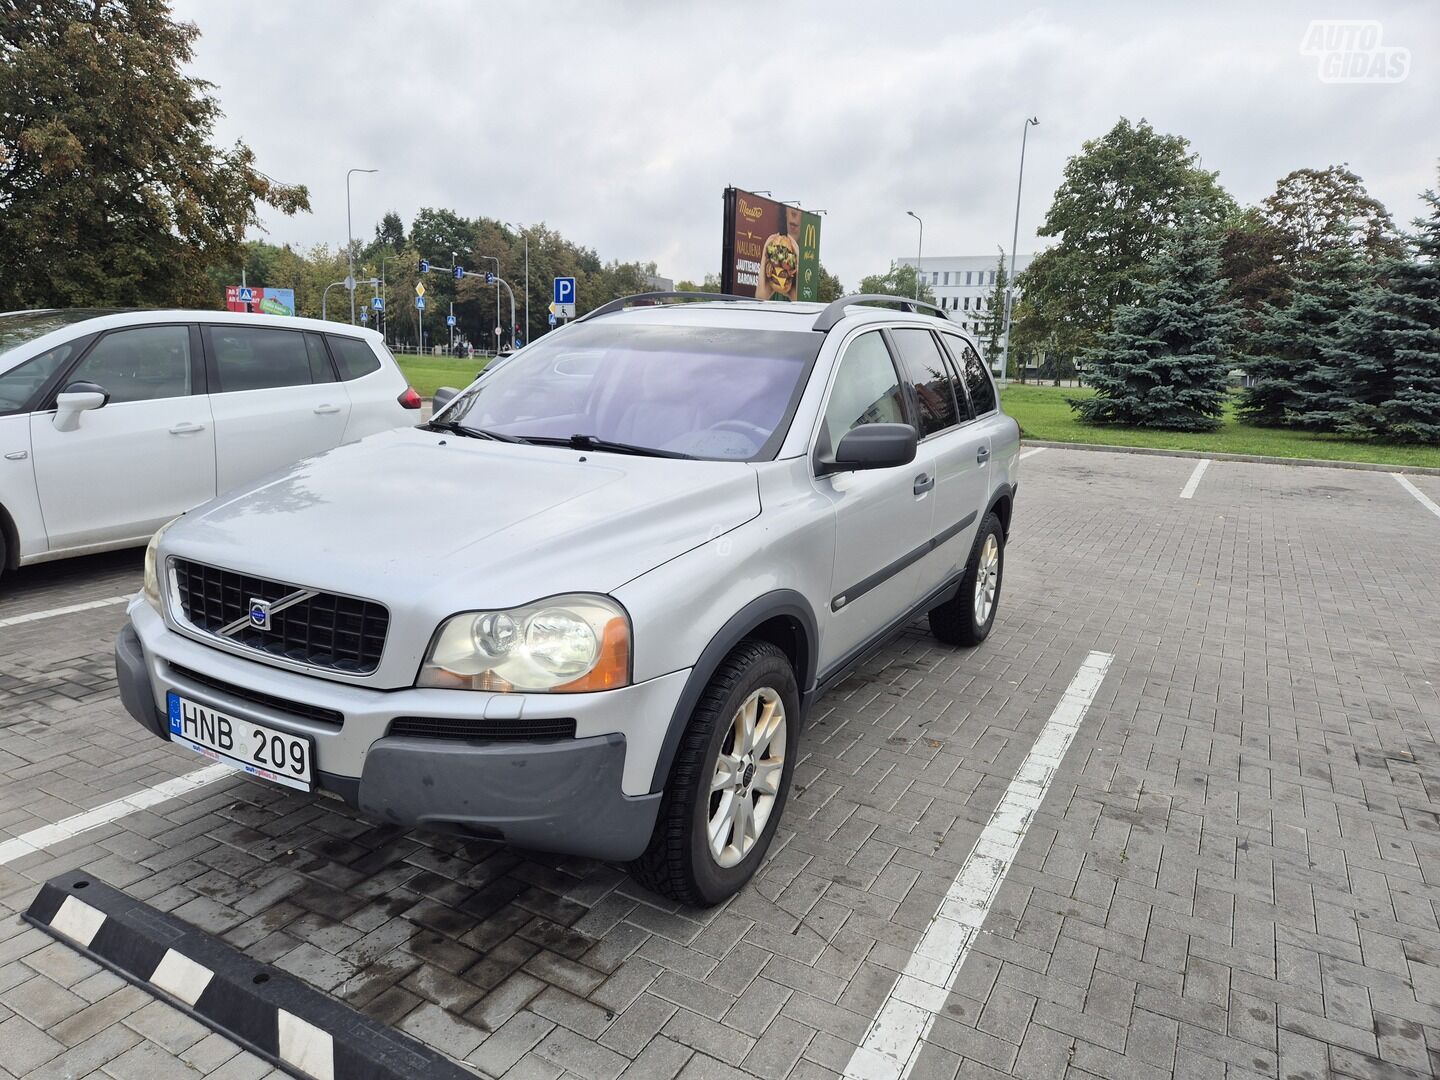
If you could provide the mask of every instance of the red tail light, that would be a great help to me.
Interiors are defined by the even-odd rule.
[[[420,409],[423,405],[423,400],[419,394],[412,388],[407,386],[406,390],[399,396],[398,400],[402,407],[406,409]]]

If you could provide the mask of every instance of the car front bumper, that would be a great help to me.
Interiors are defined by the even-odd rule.
[[[167,699],[169,691],[254,722],[313,738],[317,785],[377,820],[500,839],[515,845],[621,861],[639,856],[650,838],[662,795],[650,791],[655,762],[689,671],[676,672],[632,686],[598,693],[566,695],[508,695],[434,689],[374,690],[290,672],[214,650],[169,629],[149,605],[138,599],[130,605],[131,620],[116,639],[115,654],[122,704],[142,726],[168,741]],[[576,720],[576,737],[550,740],[425,738],[387,734],[397,717],[436,717],[448,720],[519,719],[563,718]],[[303,715],[303,706],[335,710],[344,716],[339,725]]]

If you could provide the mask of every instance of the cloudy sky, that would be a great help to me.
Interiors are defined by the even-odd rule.
[[[176,0],[177,14],[201,28],[193,72],[214,82],[225,114],[217,136],[250,143],[264,172],[310,186],[312,214],[266,217],[276,242],[339,244],[345,237],[345,172],[351,166],[382,170],[353,180],[354,233],[368,238],[381,212],[394,208],[408,221],[424,205],[550,226],[610,259],[656,260],[666,276],[697,278],[720,265],[721,189],[731,183],[826,210],[821,258],[848,285],[916,248],[912,208],[924,218],[927,255],[985,253],[1010,243],[1022,118],[1038,115],[1027,150],[1020,247],[1029,251],[1067,158],[1123,115],[1187,137],[1238,200],[1256,202],[1291,168],[1348,162],[1402,222],[1419,214],[1418,191],[1435,185],[1440,141],[1440,6],[1432,0],[1389,3],[1092,3],[1087,5],[854,3],[491,2],[438,0],[422,5],[364,1],[249,4]],[[1312,19],[1378,19],[1382,44],[1410,50],[1406,78],[1391,84],[1338,85],[1321,81],[1317,60],[1300,49]]]

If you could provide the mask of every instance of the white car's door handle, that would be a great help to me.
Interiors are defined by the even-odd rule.
[[[169,430],[171,434],[182,435],[197,433],[204,430],[204,425],[187,422],[184,422],[171,427]]]
[[[329,404],[325,404],[317,407],[313,410],[315,414],[322,415],[338,413],[341,410],[339,406]]]

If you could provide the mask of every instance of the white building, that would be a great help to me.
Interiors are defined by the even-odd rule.
[[[928,287],[951,320],[978,334],[984,331],[983,323],[993,298],[999,266],[999,252],[989,255],[947,256],[924,256],[919,263],[922,284]],[[1020,272],[1025,271],[1032,259],[1032,255],[1018,255],[1017,262]],[[899,265],[916,266],[915,257],[903,257],[896,260]],[[1015,276],[1007,258],[1007,276]],[[999,364],[997,357],[985,357],[991,364]]]

